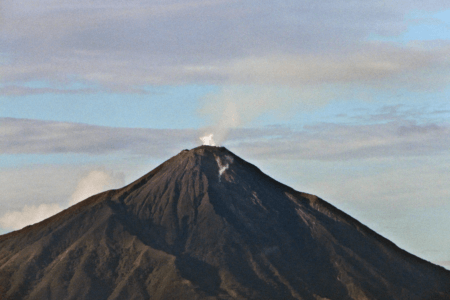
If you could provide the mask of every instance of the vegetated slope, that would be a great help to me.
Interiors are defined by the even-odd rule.
[[[123,188],[98,194],[42,222],[15,232],[0,236],[0,299],[263,299],[450,299],[450,272],[407,253],[349,216],[317,197],[296,191],[270,178],[254,166],[221,147],[202,146],[194,149],[183,151],[138,180]]]

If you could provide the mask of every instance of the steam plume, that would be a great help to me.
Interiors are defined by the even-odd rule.
[[[241,86],[237,85],[224,87],[218,92],[212,93],[202,97],[203,105],[199,111],[212,125],[206,129],[214,134],[216,143],[222,144],[232,129],[247,125],[265,114],[269,114],[277,118],[284,119],[293,117],[300,108],[305,109],[313,109],[323,104],[325,100],[323,100],[317,89],[313,87],[309,89],[303,88],[302,89],[276,86],[274,87],[266,86],[262,85]]]
[[[203,143],[203,145],[215,146],[216,145],[213,139],[213,134],[211,134],[201,137],[200,138],[200,139]]]

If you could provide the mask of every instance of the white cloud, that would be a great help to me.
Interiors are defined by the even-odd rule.
[[[63,207],[74,190],[80,177],[88,171],[87,167],[81,163],[76,165],[69,163],[65,165],[61,164],[38,163],[36,155],[28,160],[20,156],[16,156],[8,163],[9,155],[1,155],[0,180],[0,215],[8,211],[20,211],[26,204],[38,206],[42,204],[56,203]],[[64,162],[68,160],[63,158]]]
[[[0,217],[0,227],[4,228],[16,230],[24,227],[41,221],[61,211],[62,209],[59,204],[42,204],[38,206],[32,205],[25,205],[21,211],[14,211],[5,213],[4,215]]]
[[[77,186],[67,202],[51,203],[44,203],[37,205],[24,205],[22,209],[9,211],[0,217],[0,228],[16,230],[41,221],[59,212],[66,207],[71,206],[93,195],[110,189],[119,188],[125,184],[124,175],[123,173],[115,173],[104,170],[98,169],[96,170],[92,170],[79,179]],[[48,197],[53,198],[56,196],[52,194],[53,190],[46,191]],[[39,194],[35,197],[39,198]],[[38,193],[40,191],[34,191]]]
[[[110,189],[119,188],[124,185],[124,174],[114,174],[114,173],[101,170],[94,170],[88,173],[85,177],[80,179],[75,191],[72,195],[69,201],[69,206],[73,205],[91,196]]]

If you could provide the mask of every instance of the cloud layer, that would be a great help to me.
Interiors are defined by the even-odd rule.
[[[143,154],[147,153],[153,156],[164,155],[168,150],[181,148],[182,146],[198,144],[198,133],[194,130],[146,129],[118,128],[106,127],[83,124],[22,119],[0,118],[0,154],[14,154],[37,153],[43,154],[54,153],[75,153],[102,154],[120,151]]]
[[[321,124],[306,127],[300,131],[293,131],[281,128],[272,130],[266,138],[256,132],[252,134],[241,131],[240,137],[230,134],[229,142],[239,139],[238,146],[247,152],[259,158],[281,157],[285,159],[294,159],[339,161],[346,160],[383,157],[432,156],[446,153],[450,146],[450,126],[433,124],[418,125],[414,122],[392,122],[385,124],[355,125]]]
[[[46,0],[38,6],[31,0],[15,1],[3,1],[3,21],[0,36],[2,47],[2,62],[0,68],[4,80],[13,86],[5,88],[9,93],[18,94],[52,91],[13,88],[16,83],[37,80],[59,82],[79,81],[98,85],[103,88],[120,91],[135,91],[144,85],[177,84],[191,82],[210,84],[280,84],[298,88],[308,84],[351,83],[370,85],[388,85],[392,87],[398,84],[416,86],[417,78],[425,76],[426,85],[448,83],[449,65],[447,44],[403,45],[368,42],[369,35],[395,36],[406,30],[405,15],[412,10],[438,10],[450,7],[445,1],[433,1],[428,4],[412,1],[382,2],[375,0],[361,2],[331,1],[312,2],[207,0],[203,1],[153,1],[149,4],[130,0],[125,4],[118,1],[77,2],[61,0]]]
[[[450,147],[450,125],[443,123],[420,123],[400,118],[396,120],[363,124],[341,124],[325,123],[307,126],[296,130],[286,127],[269,127],[257,129],[245,128],[237,128],[229,130],[227,144],[252,156],[260,158],[283,157],[283,159],[347,160],[380,157],[430,156],[444,154]],[[148,129],[116,128],[70,123],[5,118],[0,120],[0,154],[27,154],[71,153],[104,154],[110,153],[135,154],[154,157],[166,157],[168,152],[177,152],[184,148],[197,146],[201,144],[198,138],[202,135],[202,130],[170,130]],[[221,136],[214,135],[215,142]]]

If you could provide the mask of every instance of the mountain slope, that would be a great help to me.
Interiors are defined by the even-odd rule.
[[[138,180],[123,188],[98,194],[42,222],[0,237],[0,299],[450,299],[450,272],[407,253],[344,213],[315,196],[298,192],[274,180],[224,148],[203,146],[187,151],[183,151]]]

